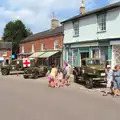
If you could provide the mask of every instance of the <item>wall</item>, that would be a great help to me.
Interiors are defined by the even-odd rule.
[[[22,48],[21,50],[22,46],[24,46],[24,52],[27,53],[31,53],[32,51],[32,44],[34,44],[35,48],[34,46],[35,50],[35,52],[42,50],[41,49],[41,43],[43,43],[44,41],[45,46],[45,50],[53,50],[54,48],[54,41],[57,40],[58,40],[59,46],[58,50],[59,49],[62,49],[63,41],[63,35],[60,35],[51,37],[47,38],[44,38],[39,40],[35,40],[31,42],[24,43],[20,44],[20,54],[22,52]]]
[[[97,33],[97,18],[96,14],[95,14],[88,16],[85,17],[80,19],[79,22],[79,37],[73,37],[73,26],[72,21],[64,24],[64,43],[71,43],[75,42],[88,41],[101,39],[116,38],[120,38],[120,33],[118,29],[116,28],[120,28],[120,8],[115,8],[115,9],[107,11],[106,22],[106,32],[102,33]]]

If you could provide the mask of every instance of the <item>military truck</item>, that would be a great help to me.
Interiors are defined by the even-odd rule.
[[[46,76],[47,70],[48,72],[48,67],[46,66],[40,65],[42,66],[34,67],[26,68],[24,71],[24,75],[23,76],[25,79],[30,78],[37,79],[38,77],[42,77]]]
[[[18,71],[24,71],[23,64],[23,60],[21,59],[15,59],[17,60],[12,60],[10,64],[3,64],[1,67],[1,71],[2,75],[8,75],[11,73],[9,72]]]
[[[74,78],[74,82],[76,83],[81,82],[85,82],[85,86],[89,89],[92,89],[94,84],[97,83],[104,83],[106,82],[105,75],[106,75],[105,72],[105,66],[102,64],[100,59],[90,58],[85,58],[81,60],[81,67],[74,67],[73,72]]]

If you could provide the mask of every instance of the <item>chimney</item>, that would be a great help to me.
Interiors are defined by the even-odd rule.
[[[54,15],[54,11],[53,13],[53,17],[51,21],[51,29],[54,29],[59,26],[59,20],[56,19]]]
[[[84,14],[85,12],[85,7],[84,0],[82,0],[82,4],[80,8],[80,14]]]

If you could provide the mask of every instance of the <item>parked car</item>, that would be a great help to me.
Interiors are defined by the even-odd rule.
[[[106,75],[105,72],[105,67],[102,63],[101,65],[101,61],[100,59],[90,58],[86,58],[82,59],[81,63],[81,67],[74,67],[73,72],[74,77],[74,81],[75,83],[82,82],[82,81],[85,82],[85,86],[90,89],[92,89],[94,84],[97,83],[104,83],[106,82],[105,75]]]
[[[1,67],[1,71],[2,75],[8,75],[11,73],[9,72],[16,71],[24,71],[23,62],[23,60],[21,59],[15,59],[17,60],[12,60],[10,64],[3,64]]]
[[[23,76],[25,79],[30,78],[37,79],[38,77],[42,77],[46,76],[46,74],[49,68],[48,66],[41,65],[38,67],[34,67],[26,68],[24,71],[24,75]]]

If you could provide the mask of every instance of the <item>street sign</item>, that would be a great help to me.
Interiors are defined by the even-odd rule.
[[[24,58],[23,61],[23,67],[30,67],[30,60],[28,58]]]

